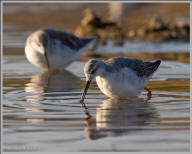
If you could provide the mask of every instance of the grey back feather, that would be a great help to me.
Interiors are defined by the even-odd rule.
[[[159,66],[161,62],[160,60],[159,60],[155,62],[143,62],[142,60],[131,58],[112,58],[104,61],[107,66],[106,65],[106,70],[110,72],[113,71],[120,71],[121,68],[126,68],[124,67],[130,68],[135,71],[138,76],[142,77],[147,76],[147,77],[151,75],[152,73],[156,71]]]
[[[76,36],[66,32],[56,30],[48,29],[43,30],[48,34],[51,39],[56,39],[61,41],[63,45],[65,45],[71,48],[72,49],[77,51],[80,50],[80,49],[94,39],[92,38],[87,39],[83,39],[76,37]]]
[[[35,32],[31,36],[28,41],[35,41],[37,45],[40,44],[44,47],[45,51],[46,49],[47,48],[49,39],[52,40],[57,40],[61,41],[62,44],[67,46],[73,50],[78,51],[92,41],[96,39],[94,38],[79,38],[72,34],[65,32],[57,30],[49,29],[42,29]]]

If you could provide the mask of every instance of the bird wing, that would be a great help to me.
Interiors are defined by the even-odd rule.
[[[135,63],[135,64],[128,67],[131,67],[134,71],[135,69],[136,74],[141,77],[147,76],[145,77],[148,77],[149,76],[156,71],[159,66],[161,62],[162,61],[158,60],[154,62],[145,62]]]
[[[158,60],[154,62],[144,62],[143,64],[144,76],[149,76],[154,72],[156,71],[159,66],[161,62],[161,60]]]
[[[77,51],[79,50],[91,41],[93,40],[91,39],[81,39],[72,34],[66,32],[55,30],[49,29],[45,29],[45,30],[49,35],[51,39],[55,39],[61,41],[63,45],[65,45],[72,49]]]
[[[155,62],[144,62],[138,59],[130,58],[112,58],[110,59],[105,61],[105,63],[109,66],[111,67],[107,67],[107,70],[110,71],[120,71],[121,68],[125,68],[126,67],[135,71],[138,76],[142,77],[146,76],[150,76],[152,73],[156,71],[159,66],[161,62],[162,61],[158,60]]]

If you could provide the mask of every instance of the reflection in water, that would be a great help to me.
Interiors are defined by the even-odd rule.
[[[41,104],[42,105],[40,102],[44,100],[46,96],[49,97],[49,96],[52,97],[62,96],[64,95],[63,92],[70,92],[74,91],[75,88],[78,88],[78,84],[77,83],[79,80],[80,79],[71,73],[65,70],[61,72],[59,71],[49,71],[45,70],[47,71],[41,72],[39,73],[31,77],[31,78],[30,82],[25,85],[25,92],[28,93],[32,94],[25,97],[27,102],[31,104],[29,105],[32,106],[24,109],[28,112],[38,112],[36,113],[48,111],[50,109],[41,108]],[[40,123],[45,120],[43,119],[27,119],[28,122],[35,123]]]
[[[71,73],[65,70],[61,71],[63,72],[57,71],[49,71],[45,70],[47,71],[41,72],[31,77],[30,83],[26,84],[26,86],[25,91],[29,93],[34,93],[51,92],[67,91],[71,91],[75,88],[77,88],[77,83],[79,80],[80,79]]]
[[[150,103],[145,103],[145,101],[141,99],[137,98],[134,98],[130,100],[120,100],[113,98],[109,98],[111,99],[104,100],[102,104],[97,108],[96,117],[96,119],[92,117],[88,118],[86,122],[87,127],[85,128],[86,136],[89,139],[94,140],[102,137],[113,136],[117,136],[129,133],[132,131],[141,130],[143,130],[145,126],[149,124],[151,120],[155,115],[155,111],[152,107]]]
[[[80,81],[73,75],[68,75],[67,84],[65,74],[61,73],[48,73],[43,72],[36,75],[29,80],[31,72],[36,72],[39,70],[29,66],[24,56],[4,56],[7,62],[4,66],[3,109],[3,127],[4,125],[3,134],[3,147],[7,152],[16,151],[44,151],[93,151],[97,152],[102,151],[147,151],[189,151],[190,147],[190,84],[189,65],[175,62],[164,61],[163,65],[148,85],[152,91],[152,100],[145,104],[143,100],[135,99],[131,101],[123,100],[104,100],[104,96],[99,89],[94,87],[95,84],[92,85],[92,89],[89,93],[89,98],[86,102],[88,109],[83,110],[79,101],[82,93],[85,82],[75,83]],[[69,68],[81,77],[83,76],[81,68],[84,63],[76,61]],[[92,117],[87,117],[86,122],[87,126],[83,125],[85,121],[85,115],[83,111],[91,113]],[[145,91],[139,97],[146,98]],[[91,140],[85,139],[85,132],[82,130],[86,130],[86,136]],[[66,87],[69,91],[65,91]]]

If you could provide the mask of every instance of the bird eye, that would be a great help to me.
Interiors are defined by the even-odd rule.
[[[94,74],[95,72],[95,70],[93,70],[92,69],[91,74]]]

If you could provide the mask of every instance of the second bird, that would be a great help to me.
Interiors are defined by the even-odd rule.
[[[61,31],[50,29],[41,29],[43,30],[38,30],[31,34],[27,39],[25,49],[25,54],[29,62],[38,67],[44,68],[61,70],[63,69],[79,58],[82,53],[95,41],[95,38],[79,38],[69,33]]]

